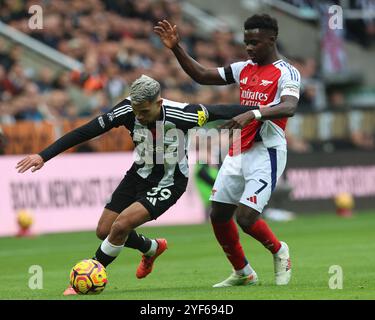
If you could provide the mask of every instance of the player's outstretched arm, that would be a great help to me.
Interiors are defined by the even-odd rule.
[[[219,120],[224,120],[231,119],[249,112],[251,110],[257,110],[260,108],[257,106],[245,106],[237,104],[224,104],[222,105],[204,105],[204,108],[207,110],[208,114],[208,120],[207,122]]]
[[[127,126],[134,122],[134,114],[131,107],[129,99],[125,99],[120,102],[107,113],[97,117],[85,124],[67,133],[43,150],[38,154],[30,155],[18,162],[16,168],[22,173],[33,167],[32,172],[38,170],[49,160],[72,147],[96,137],[110,130],[115,127],[119,127],[121,125]]]
[[[285,96],[287,95],[281,97],[281,101],[279,104],[272,106],[268,106],[259,108],[258,113],[260,118],[257,120],[267,120],[276,119],[293,116],[297,107],[298,102],[298,98],[291,96]],[[256,114],[251,111],[245,112],[236,116],[219,127],[222,129],[239,129],[244,127],[248,124],[254,119],[256,119]]]
[[[16,170],[17,168],[19,173],[22,173],[33,167],[32,172],[38,170],[49,160],[72,147],[89,140],[95,137],[100,135],[109,130],[114,126],[108,121],[104,124],[103,116],[100,116],[82,126],[75,129],[69,132],[43,150],[38,154],[29,155],[17,163]]]
[[[207,68],[203,66],[193,59],[179,44],[180,40],[176,25],[171,25],[167,20],[163,20],[158,22],[154,29],[154,33],[158,34],[163,44],[173,52],[184,71],[195,81],[201,84],[212,85],[225,85],[228,83],[223,80],[216,68]]]
[[[34,155],[29,155],[17,163],[16,170],[17,168],[19,173],[23,173],[27,171],[28,169],[32,168],[30,172],[34,172],[40,169],[44,166],[44,161],[42,157],[38,154],[32,154]]]
[[[183,129],[190,129],[196,126],[202,126],[209,122],[219,120],[225,120],[234,118],[234,117],[247,112],[250,110],[260,109],[258,106],[245,106],[236,104],[216,105],[189,104],[188,104],[182,109],[178,111],[179,115],[179,120],[174,120],[178,128]],[[170,111],[166,111],[167,116],[171,116]],[[176,119],[174,112],[177,112],[173,110],[172,116]]]

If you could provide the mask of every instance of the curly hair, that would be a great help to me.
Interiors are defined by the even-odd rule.
[[[259,15],[257,14],[250,17],[246,20],[244,24],[244,28],[245,30],[256,29],[256,28],[270,30],[274,31],[274,32],[277,38],[278,32],[278,24],[276,19],[267,14],[263,14]]]

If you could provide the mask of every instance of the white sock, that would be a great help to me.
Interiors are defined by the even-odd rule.
[[[110,243],[107,236],[107,238],[102,242],[101,247],[102,252],[109,256],[114,257],[118,256],[121,251],[124,247],[124,245],[115,245]]]
[[[235,273],[240,276],[245,276],[249,275],[254,272],[254,271],[248,263],[245,267],[239,270],[235,270]]]
[[[151,246],[149,250],[145,253],[143,254],[146,256],[151,256],[155,255],[156,251],[158,247],[158,242],[157,244],[156,240],[152,239],[151,242]]]
[[[284,245],[282,244],[284,243],[281,243],[281,247],[280,248],[274,255],[278,255],[284,253],[286,249]]]

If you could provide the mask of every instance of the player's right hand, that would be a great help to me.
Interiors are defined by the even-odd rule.
[[[166,20],[162,20],[164,21],[159,21],[157,26],[154,27],[154,32],[158,34],[163,43],[167,48],[171,49],[177,45],[180,39],[177,31],[177,27],[175,24],[172,28],[172,25]]]
[[[22,173],[26,171],[32,167],[31,172],[34,172],[42,168],[44,164],[44,160],[42,158],[39,154],[34,154],[26,157],[17,163],[16,169],[18,169],[18,173]]]

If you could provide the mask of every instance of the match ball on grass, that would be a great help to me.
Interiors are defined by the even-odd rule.
[[[85,295],[86,294],[100,294],[104,289],[108,281],[107,278],[107,274],[105,268],[102,264],[97,261],[93,259],[87,259],[79,262],[73,267],[70,273],[70,284],[73,289],[79,294]]]

